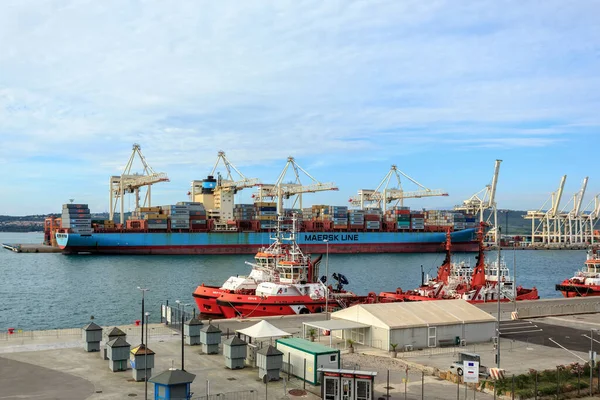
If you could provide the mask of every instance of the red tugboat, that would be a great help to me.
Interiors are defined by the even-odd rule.
[[[469,264],[464,262],[456,263],[451,263],[451,246],[450,237],[448,233],[445,246],[446,258],[438,270],[437,277],[429,280],[414,290],[403,292],[400,288],[393,292],[381,292],[379,297],[404,301],[423,301],[453,299],[463,299],[471,303],[480,303],[497,301],[498,295],[497,281],[499,272],[501,283],[500,292],[500,302],[528,300],[534,300],[540,298],[536,288],[528,289],[515,286],[505,262],[500,263],[499,271],[497,261],[486,265],[483,244],[483,227],[478,231],[479,249],[475,268],[471,268]]]
[[[292,231],[286,238],[278,227],[273,245],[266,249],[262,249],[256,254],[254,263],[247,263],[253,269],[248,277],[231,276],[220,288],[202,285],[197,288],[193,294],[200,312],[228,318],[241,317],[256,317],[312,313],[322,312],[325,308],[327,288],[322,280],[318,280],[318,267],[321,260],[321,255],[313,263],[309,257],[303,254],[296,242],[296,221],[294,217]],[[328,301],[331,306],[337,306],[339,301],[357,298],[355,294],[343,290],[343,284],[347,284],[346,278],[340,274],[332,274],[339,283],[336,291],[329,287],[330,298]]]
[[[579,271],[571,278],[564,280],[561,284],[557,284],[555,288],[562,293],[564,297],[575,297],[600,296],[600,247],[595,247],[588,250],[587,257],[583,269]]]

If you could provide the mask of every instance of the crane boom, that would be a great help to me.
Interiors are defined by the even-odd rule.
[[[561,179],[561,181],[559,185],[559,187],[554,197],[554,199],[551,211],[551,216],[555,217],[557,214],[562,197],[567,176],[568,175],[564,175]]]
[[[127,193],[135,193],[135,205],[136,209],[140,207],[139,189],[145,186],[149,187],[144,198],[144,203],[151,207],[151,186],[156,183],[170,181],[166,173],[156,173],[147,162],[141,151],[141,146],[135,142],[132,149],[132,153],[124,169],[123,173],[119,176],[111,176],[109,180],[110,211],[109,216],[110,220],[114,220],[117,204],[120,199],[120,222],[124,223],[124,195]],[[140,159],[143,169],[143,173],[133,173],[131,172],[136,156]]]
[[[495,203],[495,198],[500,167],[502,160],[497,159],[495,162],[495,166],[494,173],[490,190],[490,194],[488,204],[488,208],[492,208]]]
[[[221,150],[218,152],[218,156],[216,161],[210,174],[210,176],[214,176],[220,162],[222,162],[227,172],[226,178],[219,180],[219,188],[223,190],[231,190],[236,191],[256,186],[260,184],[260,180],[256,178],[248,178],[237,169],[229,160],[226,156],[225,152]],[[232,170],[236,172],[241,179],[235,180],[232,174]]]
[[[581,207],[586,190],[588,181],[588,177],[585,177],[583,181],[582,186],[577,196],[578,196],[576,203],[574,205],[574,215],[577,216],[579,215],[581,208]]]
[[[292,196],[298,196],[299,203],[299,207],[302,208],[302,194],[333,190],[338,190],[337,186],[333,183],[324,183],[317,180],[304,169],[296,163],[294,157],[289,156],[286,163],[275,184],[265,185],[259,185],[259,189],[255,196],[255,202],[261,202],[266,198],[277,198],[277,211],[281,214],[283,210],[283,197],[288,198]],[[294,172],[295,182],[285,183],[283,181],[290,167]],[[302,184],[300,177],[300,171],[309,178],[313,182],[307,185]]]
[[[440,189],[433,190],[426,187],[397,168],[397,165],[392,165],[388,172],[378,185],[375,190],[359,190],[358,195],[350,198],[349,201],[352,206],[364,208],[366,203],[376,204],[380,208],[385,209],[387,205],[393,201],[399,201],[402,205],[404,199],[411,198],[416,198],[440,196],[448,196],[448,193]],[[402,175],[423,190],[416,191],[403,191],[400,175]],[[396,178],[397,188],[389,188],[392,178]]]

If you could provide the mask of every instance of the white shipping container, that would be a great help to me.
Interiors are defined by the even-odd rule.
[[[340,355],[340,350],[331,348],[318,343],[299,338],[290,338],[286,339],[276,339],[276,348],[283,353],[283,363],[289,362],[292,366],[292,374],[300,379],[304,379],[304,367],[306,359],[306,381],[313,385],[320,383],[320,377],[318,371],[319,368],[326,368],[339,369],[341,364]]]

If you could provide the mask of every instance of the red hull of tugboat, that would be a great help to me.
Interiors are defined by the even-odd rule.
[[[212,286],[206,286],[202,285],[197,287],[193,294],[194,299],[197,305],[199,312],[202,314],[214,316],[223,316],[223,312],[220,307],[217,303],[217,298],[221,296],[225,292],[220,287]]]
[[[225,318],[248,317],[261,317],[274,316],[319,313],[325,309],[325,298],[314,300],[308,296],[270,296],[266,298],[253,295],[244,295],[224,293],[215,301],[222,311]]]
[[[600,286],[596,285],[589,285],[573,283],[568,279],[557,285],[556,286],[556,290],[558,290],[562,293],[564,297],[568,298],[577,297],[589,297],[600,296]]]
[[[383,292],[379,294],[380,298],[390,301],[428,301],[447,300],[451,300],[455,298],[444,298],[428,297],[408,292],[403,292],[399,290],[396,292]],[[517,288],[517,296],[516,301],[539,300],[539,295],[536,288],[531,289]],[[498,301],[496,300],[486,301],[484,300],[465,300],[471,304],[494,303]],[[503,298],[499,302],[510,302],[511,300],[507,298]]]

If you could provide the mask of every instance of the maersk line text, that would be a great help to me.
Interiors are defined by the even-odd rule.
[[[357,234],[306,234],[304,237],[304,241],[309,242],[322,242],[326,240],[331,242],[348,241],[359,241],[359,235]]]

